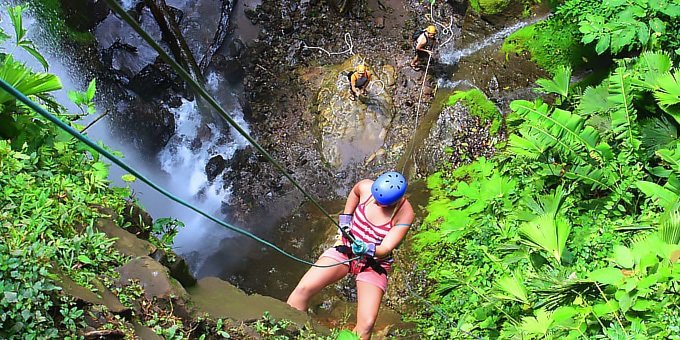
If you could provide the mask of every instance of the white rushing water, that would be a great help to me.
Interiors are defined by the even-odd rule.
[[[107,119],[102,119],[90,128],[87,134],[90,139],[102,142],[114,150],[120,151],[125,155],[123,160],[142,174],[170,192],[218,218],[224,219],[221,209],[222,202],[229,201],[230,193],[220,175],[212,182],[208,182],[204,167],[210,158],[219,155],[228,161],[236,150],[245,146],[248,142],[232,128],[212,121],[212,117],[202,117],[195,102],[183,100],[182,105],[175,109],[170,109],[176,120],[176,132],[161,152],[151,157],[140,153],[112,133],[115,129]],[[175,238],[175,249],[180,254],[192,253],[192,270],[198,270],[204,260],[216,251],[222,239],[233,236],[231,232],[167,198],[139,181],[129,184],[122,181],[121,176],[128,173],[112,164],[109,177],[115,186],[130,186],[134,196],[154,218],[169,217],[178,219],[186,225]],[[84,91],[92,75],[83,74],[82,67],[77,66],[29,13],[24,13],[24,27],[28,28],[28,38],[33,40],[50,65],[49,72],[58,76],[64,86],[63,90],[53,92],[54,97],[72,113],[80,113],[78,107],[71,103],[67,95],[68,90]],[[216,95],[216,100],[227,109],[228,114],[248,132],[248,127],[232,90],[226,85],[227,81],[213,72],[206,77],[208,91]],[[6,10],[8,4],[4,2],[0,11],[0,27],[12,37],[0,45],[3,51],[13,53],[16,59],[24,62],[37,72],[45,71],[36,59],[21,49],[14,46],[14,32]],[[97,115],[110,109],[98,103],[97,113],[84,118],[80,123],[85,125],[94,120]],[[200,127],[211,130],[207,136],[197,137]],[[131,8],[136,1],[121,1],[124,7]],[[191,145],[198,137],[201,141],[200,146],[192,149]],[[143,53],[149,53],[150,48],[136,44]],[[95,102],[102,98],[95,96]]]
[[[544,17],[536,17],[529,21],[522,21],[501,30],[485,38],[481,41],[477,41],[462,49],[452,49],[453,44],[446,45],[449,48],[441,52],[439,62],[452,65],[457,63],[461,59],[471,55],[487,47],[500,42],[514,32],[524,27],[532,24],[540,20],[544,19]]]

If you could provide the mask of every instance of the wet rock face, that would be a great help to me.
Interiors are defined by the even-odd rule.
[[[361,61],[361,55],[356,55],[338,67],[331,68],[326,71],[326,75],[318,94],[317,108],[319,112],[319,124],[321,151],[324,158],[329,164],[336,168],[340,168],[352,161],[363,161],[366,156],[377,151],[382,145],[392,119],[393,110],[392,97],[384,90],[384,83],[390,83],[390,79],[394,79],[393,68],[389,67],[385,68],[371,69],[372,75],[367,91],[367,96],[359,96],[358,100],[352,101],[349,89],[348,72],[352,71]]]
[[[482,124],[478,117],[471,116],[467,107],[458,102],[454,105],[446,107],[441,112],[435,123],[433,123],[428,135],[423,142],[423,146],[416,152],[416,159],[419,168],[423,169],[427,173],[433,173],[445,163],[451,164],[454,168],[472,161],[480,156],[491,157],[495,151],[494,145],[499,137],[490,135],[488,124]]]
[[[173,87],[177,90],[182,90],[182,83],[178,76],[176,75],[170,66],[158,59],[154,64],[150,64],[146,66],[129,80],[128,87],[130,89],[136,93],[141,97],[148,99],[158,97],[167,93],[168,90]]]
[[[206,173],[208,181],[213,181],[217,176],[223,172],[227,165],[226,161],[220,154],[211,158],[205,168]]]
[[[70,26],[82,31],[87,31],[93,28],[107,17],[110,12],[109,8],[104,0],[61,0],[60,2],[65,14],[65,19]]]
[[[175,132],[176,127],[174,116],[168,109],[153,102],[148,102],[138,98],[130,103],[127,107],[123,107],[113,114],[112,119],[115,125],[122,128],[118,131],[125,140],[136,146],[140,151],[156,154],[164,147]]]
[[[244,76],[245,72],[239,60],[235,58],[228,58],[222,55],[217,55],[213,57],[213,64],[215,68],[222,70],[224,74],[227,81],[232,85],[239,84],[242,80]]]

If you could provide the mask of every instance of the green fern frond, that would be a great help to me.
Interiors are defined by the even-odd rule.
[[[633,98],[631,82],[631,75],[624,67],[620,67],[615,70],[612,76],[610,76],[608,100],[615,105],[615,109],[610,112],[612,120],[612,128],[614,133],[615,139],[620,141],[628,148],[634,151],[638,150],[641,144],[636,122],[637,117],[637,113],[633,106],[632,100]]]
[[[591,189],[605,189],[610,191],[614,190],[613,184],[620,181],[618,174],[607,168],[598,168],[588,165],[580,165],[564,170],[563,173],[564,177],[586,183],[591,185]]]
[[[525,132],[523,137],[514,134],[509,136],[508,141],[508,151],[513,154],[519,156],[532,160],[538,159],[545,151],[549,146],[542,143],[527,132],[528,128],[523,128],[519,133]]]
[[[591,161],[587,155],[591,152],[600,153],[596,148],[599,138],[599,134],[593,127],[585,126],[585,120],[578,115],[561,109],[556,109],[551,112],[548,105],[539,101],[533,102],[522,100],[515,100],[510,105],[513,110],[525,118],[524,125],[529,128],[525,134],[525,139],[527,134],[532,134],[534,140],[549,147],[553,147],[571,157],[575,157],[581,162],[585,163]]]

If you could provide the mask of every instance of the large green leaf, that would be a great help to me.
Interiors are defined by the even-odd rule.
[[[607,100],[608,94],[608,89],[606,84],[602,84],[595,87],[587,87],[580,99],[578,106],[578,111],[583,114],[587,115],[591,115],[597,113],[605,113],[614,105]]]
[[[644,52],[639,57],[637,66],[642,73],[642,80],[644,85],[652,90],[657,87],[659,76],[664,74],[670,71],[672,67],[672,62],[670,56],[664,52]]]
[[[679,174],[680,174],[680,143],[677,143],[674,150],[669,149],[665,149],[657,150],[656,154],[664,161],[669,164],[672,170]]]
[[[679,199],[678,193],[674,192],[655,183],[646,181],[639,181],[634,184],[645,194],[645,195],[659,201],[662,206],[665,206],[673,204]]]
[[[7,82],[14,87],[20,92],[27,96],[32,95],[37,95],[56,90],[61,89],[62,85],[58,77],[52,74],[36,73],[32,71],[22,63],[13,60],[12,56],[7,56],[0,68],[0,78]],[[5,90],[0,93],[0,105],[5,103],[15,98]]]
[[[566,66],[559,66],[556,72],[552,79],[539,79],[535,82],[541,87],[536,90],[541,92],[548,93],[552,93],[557,94],[565,98],[568,96],[570,82],[572,71],[570,67]]]
[[[500,278],[496,283],[496,287],[501,291],[507,294],[498,294],[497,297],[503,299],[516,301],[522,303],[528,303],[528,293],[526,288],[523,282],[523,277],[520,271],[516,270],[511,275],[507,275]]]
[[[524,142],[510,145],[514,147],[519,147],[523,145],[540,143],[548,147],[552,147],[583,164],[595,161],[589,155],[593,153],[598,154],[597,145],[599,141],[599,134],[593,127],[585,126],[585,120],[580,116],[561,109],[556,109],[551,112],[548,105],[539,101],[531,102],[523,100],[515,100],[509,105],[512,109],[525,119],[524,125],[529,128],[524,131]]]
[[[646,153],[647,158],[651,158],[657,150],[674,147],[678,139],[677,129],[674,124],[663,116],[659,117],[660,118],[654,117],[643,120],[640,124],[640,129],[642,146]]]
[[[665,242],[671,244],[680,244],[680,213],[676,206],[668,212],[665,215],[662,219],[660,228],[658,229],[659,237]]]
[[[660,107],[671,116],[680,124],[680,72],[676,71],[672,73],[668,72],[658,77],[657,80],[658,89],[654,91],[654,95]]]
[[[552,317],[552,312],[549,312],[543,309],[539,309],[535,311],[535,317],[523,317],[520,329],[525,333],[532,339],[536,337],[543,339],[547,336],[549,332],[553,322]]]
[[[539,213],[537,217],[527,222],[520,226],[519,232],[524,242],[533,247],[545,250],[553,256],[559,264],[566,245],[571,229],[571,224],[560,212],[565,195],[562,187],[558,187],[552,195],[547,196],[540,198],[538,203],[533,205],[533,210]]]

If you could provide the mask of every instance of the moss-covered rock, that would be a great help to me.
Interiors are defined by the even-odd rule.
[[[480,15],[493,15],[501,13],[510,3],[510,0],[471,0],[470,3],[471,7]]]
[[[502,117],[501,113],[494,103],[490,101],[482,91],[478,89],[473,89],[465,91],[457,91],[449,97],[447,105],[452,106],[459,102],[468,108],[471,116],[479,117],[482,124],[489,124],[489,132],[493,135],[497,134],[501,126],[502,121]]]

